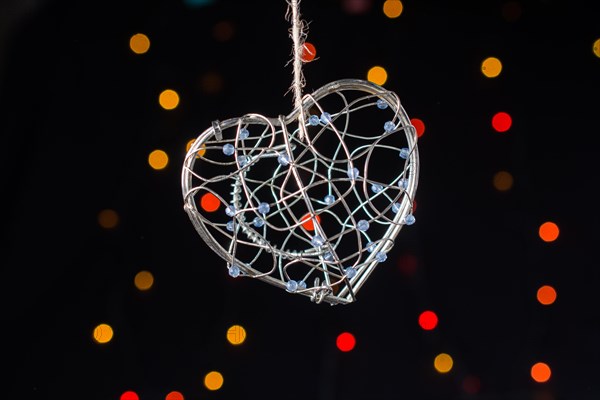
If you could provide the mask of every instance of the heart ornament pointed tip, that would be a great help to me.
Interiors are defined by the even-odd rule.
[[[291,293],[307,296],[316,303],[347,304],[355,301],[357,293],[380,263],[384,263],[401,229],[414,223],[413,207],[418,182],[419,162],[416,131],[396,94],[368,81],[347,79],[330,83],[303,98],[302,106],[287,115],[272,119],[255,113],[215,122],[202,132],[187,151],[182,170],[182,190],[185,210],[197,232],[207,245],[225,261],[230,277],[254,277]]]

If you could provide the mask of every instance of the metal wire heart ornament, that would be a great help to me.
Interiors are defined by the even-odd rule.
[[[347,304],[356,300],[357,293],[380,263],[384,263],[401,229],[414,223],[413,208],[418,181],[419,163],[416,131],[396,94],[368,81],[347,79],[330,83],[302,98],[302,104],[289,115],[271,119],[258,114],[249,114],[220,122],[216,121],[197,138],[186,154],[182,171],[182,187],[184,208],[200,236],[213,251],[225,260],[230,276],[255,278],[295,294],[305,295],[316,303]]]

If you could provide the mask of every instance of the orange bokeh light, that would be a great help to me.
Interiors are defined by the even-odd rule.
[[[551,374],[551,369],[547,364],[542,362],[538,362],[531,367],[531,376],[536,382],[541,383],[547,382],[550,378]]]
[[[307,214],[302,217],[301,222],[304,229],[311,231],[315,229],[314,226],[313,220],[310,216],[310,214]],[[315,218],[319,224],[321,222],[321,218],[317,215],[316,214]]]
[[[541,304],[545,305],[549,305],[553,304],[556,300],[557,296],[557,292],[556,291],[552,286],[548,285],[544,285],[539,288],[537,292],[537,299]]]
[[[301,60],[304,62],[309,62],[314,60],[316,56],[316,48],[313,44],[309,42],[305,42],[302,49]]]
[[[559,234],[559,228],[555,223],[551,222],[544,222],[539,228],[538,234],[541,239],[546,242],[553,242],[558,238]]]
[[[209,192],[204,194],[201,198],[200,203],[202,209],[208,212],[213,212],[219,209],[220,203],[219,199],[213,194]]]

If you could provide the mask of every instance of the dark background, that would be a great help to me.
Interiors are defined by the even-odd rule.
[[[384,86],[398,93],[409,115],[424,120],[427,129],[419,141],[421,165],[415,224],[401,232],[387,262],[360,291],[357,303],[334,307],[289,294],[258,281],[230,279],[223,262],[201,240],[183,210],[180,177],[186,143],[216,121],[253,112],[274,116],[291,112],[291,44],[284,0],[264,2],[215,0],[201,7],[176,0],[83,2],[50,0],[9,1],[0,5],[0,112],[2,192],[2,359],[5,369],[0,398],[39,399],[117,399],[125,390],[136,390],[141,400],[162,399],[174,389],[189,399],[281,398],[286,399],[600,399],[600,340],[597,169],[600,104],[600,61],[591,48],[600,35],[598,2],[522,1],[447,2],[405,1],[403,14],[395,20],[384,17],[379,0],[358,15],[348,11],[343,0],[303,0],[300,11],[309,23],[308,40],[316,45],[318,60],[305,65],[306,94],[335,79],[365,78],[369,67],[382,64],[390,75]],[[504,62],[500,77],[491,80],[480,74],[480,62],[492,55]],[[226,329],[236,322],[246,327],[249,338],[237,348],[225,342]],[[158,94],[168,87],[181,94],[180,107],[168,112],[158,105]],[[165,170],[155,171],[148,166],[147,155],[157,147],[168,152],[171,161]],[[555,304],[545,307],[536,302],[535,293],[542,284],[552,284],[559,294]],[[561,230],[557,241],[546,244],[536,234],[541,222],[555,221]],[[529,368],[540,360],[552,366],[552,379],[542,384],[532,381]],[[498,110],[510,113],[514,123],[507,133],[494,132],[489,121]],[[116,332],[111,343],[98,346],[91,335],[98,323],[109,323]],[[149,53],[137,56],[129,48],[129,38],[142,31],[152,42]],[[422,331],[416,320],[424,309],[433,309],[441,319],[435,331]],[[151,270],[156,280],[150,292],[138,292],[132,281],[139,270]],[[492,185],[493,174],[504,169],[514,176],[513,188],[499,193]],[[115,229],[101,229],[97,217],[103,208],[117,211],[121,220]],[[224,373],[223,389],[210,393],[201,382],[211,369]],[[343,330],[355,334],[356,348],[345,354],[336,349],[335,339]],[[454,368],[447,374],[436,373],[432,359],[442,351],[454,358]],[[220,22],[234,27],[231,39],[218,39],[214,32]],[[480,382],[478,391],[465,391],[464,382]]]

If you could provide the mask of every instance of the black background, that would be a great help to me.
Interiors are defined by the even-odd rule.
[[[186,143],[210,126],[210,122],[254,112],[274,116],[292,111],[290,43],[285,1],[256,2],[216,0],[204,7],[191,7],[180,1],[11,1],[2,4],[0,107],[2,194],[2,341],[5,384],[0,389],[0,397],[28,399],[117,399],[126,390],[136,390],[141,400],[162,399],[174,389],[189,399],[279,398],[288,399],[600,399],[598,232],[597,158],[600,106],[600,61],[591,48],[600,35],[599,9],[595,2],[523,1],[448,2],[406,1],[398,19],[386,19],[377,0],[363,14],[349,14],[341,0],[302,1],[300,10],[308,24],[308,40],[316,45],[318,59],[305,65],[306,94],[335,79],[365,78],[369,67],[382,64],[390,75],[384,86],[398,93],[409,115],[424,120],[427,129],[419,142],[421,165],[415,225],[402,230],[385,266],[372,275],[354,304],[333,307],[289,294],[258,281],[230,279],[223,262],[204,245],[183,210],[180,177]],[[500,77],[491,80],[480,74],[480,62],[489,55],[499,57],[504,67]],[[167,112],[158,105],[158,94],[167,87],[181,94],[180,107]],[[536,290],[543,284],[552,284],[558,291],[557,303],[545,308],[535,300]],[[139,31],[151,37],[150,52],[138,56],[129,49],[129,37]],[[236,323],[246,326],[248,339],[236,348],[225,342],[226,328]],[[154,171],[147,164],[147,155],[156,148],[166,150],[171,160],[166,170]],[[562,229],[557,241],[545,244],[537,235],[538,226],[549,219]],[[101,347],[91,339],[97,324],[108,323],[116,330],[113,341]],[[528,371],[539,360],[551,365],[553,376],[544,384],[533,382]],[[153,272],[156,285],[148,292],[139,292],[133,285],[134,274],[143,269]],[[514,123],[507,133],[494,132],[489,122],[497,111],[510,112]],[[435,331],[422,331],[416,320],[424,309],[434,309],[441,320]],[[117,229],[101,229],[96,218],[102,209],[115,209],[121,218]],[[516,181],[509,192],[499,192],[491,185],[494,173],[508,170]],[[212,369],[224,373],[223,389],[212,393],[202,386],[203,376]],[[345,330],[356,335],[357,347],[347,354],[336,349],[335,338]],[[432,360],[439,352],[448,352],[456,363],[449,374],[438,374]],[[231,40],[217,40],[214,27],[223,21],[235,28]],[[207,76],[218,76],[222,85],[214,92],[204,85]],[[464,392],[464,379],[480,381],[478,393]],[[514,20],[505,16],[508,5],[517,4],[522,13]],[[401,268],[408,256],[417,260],[414,274]]]

